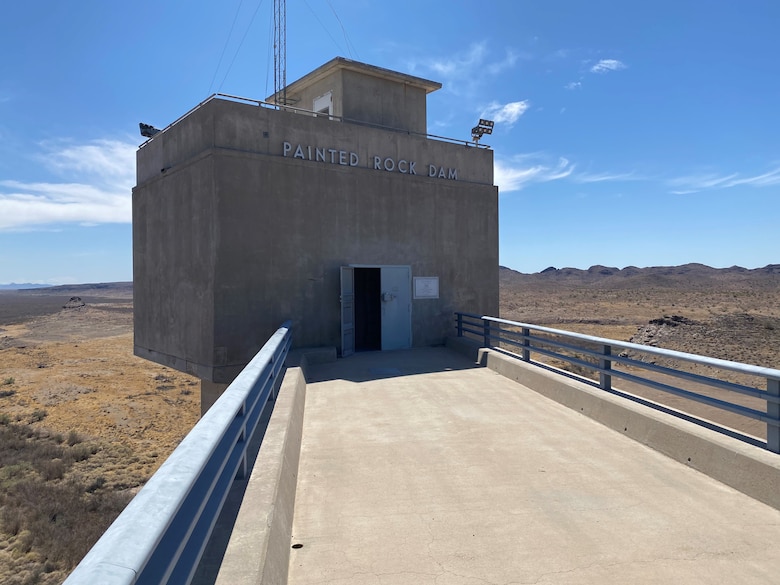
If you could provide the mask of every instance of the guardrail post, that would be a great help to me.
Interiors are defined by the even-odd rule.
[[[778,422],[774,424],[767,424],[767,449],[775,453],[780,453],[780,427],[777,425],[780,424],[780,403],[767,401],[767,415]],[[772,379],[767,378],[767,391],[771,396],[780,397],[780,380]]]
[[[530,348],[530,339],[529,340],[530,333],[530,329],[525,327],[521,328],[522,336],[522,343],[523,347],[521,351],[522,360],[528,362],[530,361]]]
[[[247,443],[249,438],[247,435],[246,419],[247,415],[247,403],[244,399],[240,410],[236,415],[242,419],[241,431],[238,437],[237,443]],[[246,449],[245,446],[238,467],[235,478],[238,479],[245,479],[247,476],[248,470],[246,454]]]
[[[599,367],[603,370],[611,370],[612,363],[608,356],[611,356],[611,346],[604,344],[602,347],[602,354],[606,357],[599,359]],[[603,372],[599,372],[599,384],[601,389],[606,390],[611,390],[611,378],[612,376]]]
[[[491,348],[491,322],[487,320],[483,319],[483,346],[487,348]]]
[[[273,355],[270,360],[271,366],[271,377],[272,381],[270,394],[269,401],[275,402],[277,397],[277,392],[275,368],[275,363],[277,359],[277,355]]]
[[[462,313],[456,313],[457,317],[457,336],[459,337],[463,337],[463,317]]]

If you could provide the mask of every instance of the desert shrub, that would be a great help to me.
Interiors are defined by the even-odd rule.
[[[84,486],[75,482],[41,482],[29,479],[18,483],[8,490],[4,498],[3,514],[0,518],[6,531],[12,527],[5,522],[13,522],[16,529],[17,539],[17,550],[24,552],[34,549],[41,557],[63,569],[71,569],[78,563],[129,501],[130,496],[111,493],[87,493]],[[4,512],[9,508],[18,510],[12,516]],[[28,550],[19,550],[19,546]]]
[[[47,481],[63,478],[67,468],[62,459],[54,459],[41,464],[39,468],[39,472],[44,480]]]
[[[25,554],[29,553],[33,545],[34,537],[31,532],[27,530],[22,530],[24,531],[19,532],[15,540],[14,545],[14,549],[20,554]]]
[[[73,446],[77,444],[82,442],[83,440],[76,431],[72,430],[71,430],[68,435],[67,441],[68,445],[72,447]]]
[[[8,422],[0,426],[0,530],[10,536],[9,549],[20,555],[34,554],[39,562],[30,564],[24,575],[20,573],[14,583],[53,583],[57,575],[45,580],[44,574],[72,570],[126,505],[132,496],[127,493],[118,494],[104,489],[107,483],[106,478],[101,476],[85,483],[68,478],[68,471],[75,462],[87,459],[99,450],[99,445],[79,442],[70,445],[62,438],[26,424]],[[83,441],[76,434],[68,439]]]
[[[30,415],[29,420],[30,423],[39,422],[45,418],[48,414],[46,410],[42,409],[37,409]]]
[[[12,385],[15,383],[15,378],[11,377],[8,377],[4,379],[2,383],[3,386]]]
[[[4,389],[0,390],[0,398],[10,397],[16,394],[16,390],[11,388],[7,389]]]
[[[11,419],[9,415],[6,413],[0,413],[0,425],[5,426],[9,425],[11,423]]]
[[[106,481],[105,477],[101,476],[97,476],[86,488],[87,493],[93,493],[101,488],[105,485]]]

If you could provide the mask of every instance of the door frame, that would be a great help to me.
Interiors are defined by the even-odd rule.
[[[341,307],[340,322],[342,334],[341,337],[342,346],[341,350],[343,358],[354,353],[354,329],[355,325],[354,304],[354,269],[369,268],[376,268],[380,269],[380,283],[381,281],[381,268],[403,268],[408,270],[409,301],[408,320],[407,324],[409,333],[409,346],[411,349],[413,342],[412,314],[413,306],[413,291],[412,287],[413,281],[411,265],[387,264],[347,264],[340,267],[340,290]],[[352,322],[349,326],[349,329],[352,333],[352,346],[346,350],[349,352],[344,355],[344,341],[345,325],[343,320],[344,316],[343,282],[341,280],[344,269],[350,269],[352,272],[352,288],[351,295],[348,300],[351,304],[351,310]],[[383,327],[383,325],[380,320],[380,326]]]

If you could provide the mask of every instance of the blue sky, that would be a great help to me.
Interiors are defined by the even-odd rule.
[[[553,266],[653,266],[699,262],[718,267],[737,265],[753,268],[780,262],[780,116],[777,111],[780,100],[780,3],[773,0],[715,1],[448,1],[288,0],[288,83],[338,55],[442,82],[444,88],[428,96],[429,133],[466,139],[479,116],[496,120],[495,134],[483,140],[495,150],[495,179],[500,188],[500,263],[527,273]],[[272,0],[174,1],[32,0],[4,4],[0,31],[0,282],[106,282],[132,279],[131,204],[135,151],[140,143],[138,121],[164,127],[211,94],[220,92],[261,99],[273,92]]]

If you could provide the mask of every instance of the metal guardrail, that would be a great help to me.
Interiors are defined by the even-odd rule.
[[[604,338],[486,316],[457,312],[456,317],[457,335],[461,337],[468,333],[479,337],[484,347],[494,348],[500,343],[520,348],[519,359],[530,363],[532,352],[556,358],[599,374],[598,386],[603,390],[612,391],[612,378],[616,377],[766,423],[767,439],[765,443],[758,440],[749,440],[748,436],[728,431],[728,434],[754,444],[758,444],[775,453],[780,453],[780,370]],[[632,358],[626,355],[616,355],[615,349],[684,361],[761,378],[766,381],[766,391]],[[637,368],[766,401],[766,411],[758,410],[639,376],[629,372],[612,368],[616,364]],[[713,425],[722,432],[726,432],[725,426]],[[575,356],[562,353],[556,349],[566,350]],[[582,357],[592,358],[588,361]]]
[[[161,131],[148,139],[140,145],[139,149],[143,147],[158,136],[169,129],[213,99],[220,99],[242,103],[248,103],[263,107],[279,110],[283,110],[322,118],[326,115],[309,110],[288,105],[281,105],[250,98],[241,97],[228,94],[217,93],[211,95],[161,130]],[[346,123],[423,137],[440,141],[477,148],[490,149],[489,145],[471,141],[418,132],[381,125],[348,118],[342,116],[328,115],[328,119]]]
[[[291,344],[291,321],[286,321],[274,334],[145,485],[65,581],[65,585],[187,584],[192,579],[234,479],[246,475],[246,449],[266,408],[271,408],[281,381],[283,365]]]

